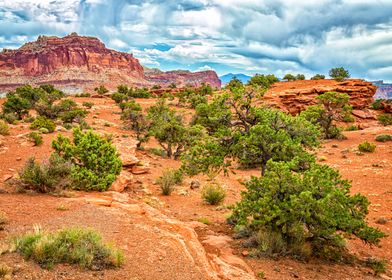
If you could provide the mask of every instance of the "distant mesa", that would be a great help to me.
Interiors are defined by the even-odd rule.
[[[192,85],[197,86],[203,83],[208,83],[215,88],[220,88],[221,83],[217,75],[214,71],[191,72],[187,71],[177,71],[163,72],[158,69],[151,70],[143,68],[138,59],[131,54],[108,49],[98,38],[86,36],[80,36],[76,33],[72,33],[62,38],[54,36],[39,36],[36,41],[27,43],[15,50],[3,50],[0,54],[0,92],[4,92],[25,84],[39,85],[49,83],[63,89],[69,89],[90,90],[99,85],[103,84],[110,89],[115,89],[117,85],[122,84],[133,86],[151,86],[156,85],[167,86],[174,83],[179,86]]]
[[[392,99],[392,84],[388,83],[384,83],[381,79],[380,81],[375,81],[371,82],[377,87],[376,95],[375,93],[374,99]]]
[[[238,73],[240,74],[237,74],[229,73],[222,76],[220,76],[220,81],[221,79],[222,85],[228,84],[234,77],[235,77],[241,81],[243,83],[247,83],[251,78],[252,77],[244,74]]]

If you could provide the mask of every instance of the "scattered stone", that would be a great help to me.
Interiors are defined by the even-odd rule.
[[[131,170],[132,174],[138,175],[143,174],[150,173],[150,168],[145,166],[134,165]]]
[[[192,180],[191,184],[190,182],[190,187],[191,189],[195,189],[200,188],[200,184],[201,185],[199,181],[197,180]]]
[[[11,174],[7,174],[3,176],[3,182],[7,182],[9,180],[13,178],[13,175]]]
[[[374,114],[371,112],[367,110],[363,109],[364,110],[352,110],[352,114],[357,117],[363,119],[375,119]]]
[[[241,254],[245,257],[247,257],[249,255],[249,251],[245,250],[244,251],[243,250]]]
[[[88,197],[87,199],[86,197],[86,202],[90,204],[92,204],[100,206],[110,207],[112,203],[112,199],[110,198],[100,198]]]
[[[21,157],[17,157],[16,159],[17,161],[21,161],[23,159]]]
[[[109,191],[122,192],[123,192],[126,187],[128,187],[129,184],[131,184],[133,177],[133,175],[129,172],[125,170],[122,170],[120,174],[117,178],[116,180],[109,189]]]

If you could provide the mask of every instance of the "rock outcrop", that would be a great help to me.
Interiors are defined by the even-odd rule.
[[[166,87],[172,84],[176,84],[177,87],[183,87],[188,85],[193,86],[199,86],[203,83],[210,84],[214,88],[220,89],[221,85],[221,82],[215,71],[208,71],[192,72],[183,70],[163,72],[156,69],[151,70],[146,70],[145,74],[147,80],[154,84],[157,84]]]
[[[264,100],[270,105],[292,114],[296,114],[302,111],[308,106],[317,104],[315,97],[326,92],[333,91],[349,94],[350,100],[350,104],[355,109],[361,110],[367,108],[373,101],[373,97],[377,88],[372,83],[356,79],[351,79],[342,82],[338,82],[334,80],[318,80],[316,81],[310,80],[287,82],[279,82],[273,85],[264,95]]]
[[[146,76],[143,67],[133,55],[109,49],[97,38],[93,37],[81,36],[73,33],[62,38],[51,36],[41,36],[34,42],[30,42],[15,50],[4,49],[0,54],[0,93],[8,91],[25,84],[37,85],[50,83],[63,90],[70,93],[91,90],[100,85],[104,85],[108,88],[113,90],[120,84],[125,84],[131,86],[152,86],[156,84],[167,86],[174,82],[180,87],[188,84],[199,85],[204,82],[209,83],[214,87],[220,88],[220,80],[214,71],[191,72],[187,71],[179,71],[163,72],[159,70],[151,72]]]

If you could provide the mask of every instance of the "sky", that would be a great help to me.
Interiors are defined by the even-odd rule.
[[[281,77],[288,73],[303,73],[309,78],[314,74],[319,73],[327,75],[330,68],[342,66],[349,70],[352,77],[379,80],[392,81],[392,0],[307,0],[149,0],[145,1],[135,0],[0,0],[0,48],[16,48],[26,42],[35,40],[40,35],[64,36],[72,32],[80,34],[99,37],[109,48],[132,53],[146,67],[156,67],[163,70],[186,69],[193,71],[202,70],[215,70],[220,76],[227,73],[264,74],[271,73]]]

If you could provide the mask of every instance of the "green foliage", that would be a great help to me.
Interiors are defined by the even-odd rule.
[[[289,73],[287,74],[283,77],[283,80],[290,81],[295,81],[296,79],[297,78],[293,75]]]
[[[305,80],[305,75],[303,74],[297,74],[295,78],[297,80]]]
[[[21,184],[24,189],[30,189],[38,192],[45,193],[54,192],[60,189],[62,189],[68,186],[70,182],[69,177],[71,173],[71,169],[72,165],[69,161],[63,159],[56,154],[52,154],[48,161],[41,164],[37,163],[34,158],[30,158],[26,163],[19,173],[20,180]]]
[[[91,109],[94,105],[94,103],[92,102],[83,102],[82,105],[83,106],[88,109]]]
[[[267,254],[288,254],[295,255],[306,250],[297,250],[309,243],[311,252],[316,253],[322,248],[330,246],[338,250],[342,250],[345,237],[354,236],[369,244],[378,244],[380,239],[386,235],[376,228],[371,227],[366,223],[365,218],[368,213],[369,200],[360,194],[350,195],[350,182],[342,179],[338,172],[325,165],[311,164],[309,168],[301,173],[293,172],[293,167],[297,164],[292,162],[279,162],[269,161],[267,171],[263,177],[254,177],[245,184],[247,190],[242,193],[242,199],[234,207],[231,219],[236,222],[238,226],[244,226],[254,232],[262,232],[264,237],[260,238],[267,244],[260,249]]]
[[[382,273],[385,273],[387,268],[388,261],[384,259],[383,260],[379,260],[374,258],[370,258],[365,261],[365,266],[370,267],[374,272],[376,276],[378,276]]]
[[[266,89],[268,88],[274,83],[278,82],[279,80],[276,76],[272,74],[268,75],[256,74],[249,80],[248,85],[255,86],[259,86]]]
[[[3,114],[2,114],[1,118],[5,121],[10,124],[16,124],[18,119],[16,115],[12,113],[5,113]]]
[[[183,174],[181,170],[171,169],[166,169],[160,177],[158,178],[156,183],[160,186],[163,195],[170,195],[174,190],[176,185],[178,185],[182,183],[183,179]]]
[[[115,147],[111,143],[110,139],[106,137],[102,137],[91,131],[83,132],[77,128],[73,130],[73,141],[60,134],[52,143],[52,146],[59,155],[66,160],[70,160],[73,164],[71,176],[74,182],[73,188],[82,190],[93,191],[106,191],[115,180],[122,168],[122,164]]]
[[[382,102],[384,102],[384,100],[382,99],[378,99],[376,100],[371,104],[371,108],[375,110],[379,110],[383,108]]]
[[[364,142],[358,145],[358,150],[362,152],[367,152],[371,153],[375,151],[376,147],[376,145],[367,141]]]
[[[31,233],[18,237],[15,241],[16,251],[26,258],[34,261],[44,268],[51,268],[55,265],[60,263],[77,264],[83,268],[94,270],[101,270],[106,268],[119,267],[124,263],[124,254],[119,250],[103,243],[101,235],[95,231],[90,229],[76,228],[66,228],[54,233],[48,233],[38,229]]]
[[[344,129],[347,131],[355,131],[360,130],[359,126],[357,125],[351,125],[347,127]]]
[[[152,96],[148,89],[148,88],[143,87],[145,88],[130,88],[128,92],[128,96],[132,98],[148,98],[152,97]]]
[[[1,120],[0,121],[0,135],[7,136],[5,135],[9,135],[10,131],[9,133],[9,125],[5,122]]]
[[[325,75],[319,74],[314,75],[312,78],[311,76],[311,80],[318,80],[325,79]]]
[[[202,190],[202,197],[204,201],[208,204],[213,205],[217,205],[221,203],[224,199],[226,195],[226,193],[223,187],[217,183],[213,183],[213,184],[206,185]]]
[[[32,123],[30,126],[30,129],[37,129],[46,128],[50,133],[54,131],[56,127],[55,123],[51,120],[41,116],[38,116]]]
[[[85,109],[77,108],[69,111],[65,111],[60,114],[60,116],[61,120],[65,123],[74,123],[72,122],[82,123],[84,119],[87,115],[88,113]]]
[[[140,148],[142,143],[147,142],[150,137],[150,131],[149,133],[150,126],[149,122],[143,114],[141,106],[133,100],[126,103],[121,103],[126,105],[123,110],[121,118],[125,123],[127,128],[131,129],[136,133],[136,137],[138,141],[137,148]]]
[[[122,102],[127,100],[127,95],[123,93],[120,93],[116,92],[118,93],[114,93],[111,95],[111,99],[115,101],[118,104],[122,103]],[[122,90],[125,90],[121,88],[119,88]]]
[[[43,144],[43,140],[42,135],[38,132],[34,131],[28,134],[28,136],[29,140],[33,142],[35,146],[39,146]]]
[[[333,68],[329,70],[329,76],[337,81],[342,81],[350,77],[349,71],[345,69],[342,67],[336,67],[338,68]]]
[[[11,114],[15,115],[16,119],[20,120],[21,119],[26,115],[28,114],[28,110],[31,109],[31,104],[28,100],[23,98],[19,96],[15,93],[8,93],[7,95],[7,99],[3,104],[3,113],[6,114]]]
[[[95,88],[94,91],[101,95],[103,95],[109,92],[109,91],[105,86],[101,85],[100,86]]]
[[[155,106],[150,107],[148,111],[148,118],[151,123],[151,133],[156,139],[160,145],[166,152],[168,158],[178,159],[185,150],[193,144],[196,140],[201,138],[204,135],[202,127],[196,125],[188,128],[184,123],[181,115],[178,114],[173,110],[168,107],[163,99],[160,99]]]
[[[305,111],[301,112],[301,116],[309,121],[314,124],[319,126],[324,138],[329,139],[337,138],[341,137],[341,133],[335,124],[336,121],[341,121],[349,115],[351,115],[352,108],[348,104],[349,100],[349,96],[346,94],[335,92],[327,92],[316,97],[319,104],[314,106],[309,106]]]
[[[233,77],[230,81],[226,86],[227,89],[231,91],[235,89],[243,88],[244,86],[242,82],[237,77]]]
[[[202,172],[213,176],[222,170],[226,172],[231,163],[231,159],[237,159],[240,164],[250,167],[261,167],[263,173],[265,171],[266,163],[271,157],[277,160],[288,160],[305,153],[305,147],[313,147],[318,145],[318,132],[316,127],[303,118],[290,116],[279,111],[267,108],[253,108],[253,100],[259,96],[257,91],[241,89],[237,89],[233,92],[217,96],[210,104],[200,105],[196,108],[196,113],[193,123],[205,126],[210,137],[205,137],[192,146],[183,158],[183,167],[190,176]]]
[[[212,87],[208,84],[204,84],[204,83],[199,87],[192,87],[188,86],[181,90],[177,95],[179,103],[179,105],[190,105],[191,108],[195,108],[200,104],[206,104],[208,100],[207,96],[212,94]]]
[[[383,113],[378,116],[378,119],[379,123],[385,126],[392,125],[392,114],[388,113]]]
[[[378,135],[375,140],[379,142],[385,142],[392,141],[392,135],[388,134],[381,134],[383,135]]]

